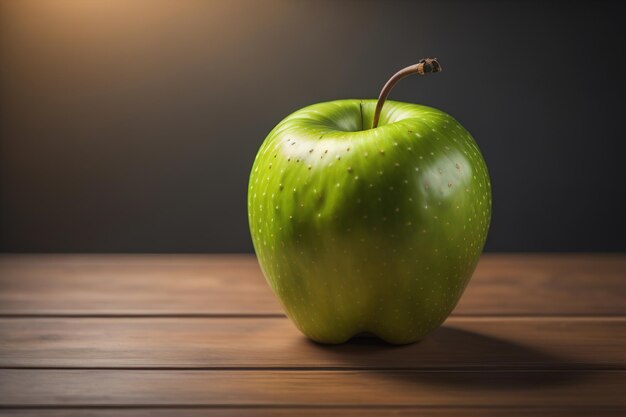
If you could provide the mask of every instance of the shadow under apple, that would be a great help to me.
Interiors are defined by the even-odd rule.
[[[309,341],[305,342],[316,347],[322,354],[331,358],[336,368],[358,370],[376,370],[378,375],[421,383],[470,386],[474,389],[482,387],[490,389],[499,389],[533,387],[571,383],[585,377],[592,369],[598,369],[598,364],[574,362],[562,357],[511,341],[463,329],[456,328],[452,325],[444,325],[420,342],[409,345],[391,345],[374,337],[366,336],[358,336],[341,345],[324,345]]]

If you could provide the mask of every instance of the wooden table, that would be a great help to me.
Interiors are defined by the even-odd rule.
[[[306,340],[285,317],[263,279],[253,256],[153,255],[1,255],[0,260],[0,415],[23,416],[268,416],[467,416],[626,416],[626,255],[485,255],[459,306],[442,327],[421,343],[396,348],[367,338],[339,346],[322,346]]]

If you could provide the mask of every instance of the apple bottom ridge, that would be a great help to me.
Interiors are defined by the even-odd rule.
[[[412,338],[404,341],[396,340],[387,340],[380,337],[374,333],[367,331],[363,331],[352,335],[345,339],[338,341],[316,340],[305,335],[307,338],[315,343],[322,345],[340,345],[345,343],[362,344],[386,344],[398,346],[415,344],[424,340],[429,335],[419,338]]]
[[[369,329],[367,325],[359,326],[338,326],[335,321],[331,320],[326,321],[321,331],[319,328],[311,329],[306,326],[307,320],[302,320],[302,315],[298,318],[292,317],[287,312],[287,316],[300,332],[307,338],[315,343],[323,345],[338,345],[346,343],[363,344],[372,344],[407,345],[414,344],[422,341],[443,324],[450,314],[443,314],[443,317],[436,321],[429,320],[426,328],[422,327],[418,330],[412,323],[403,322],[405,323],[392,322],[388,327],[377,320]]]

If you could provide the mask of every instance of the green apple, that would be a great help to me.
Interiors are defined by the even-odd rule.
[[[440,110],[421,105],[386,101],[350,99],[315,104],[297,111],[280,122],[265,139],[254,162],[249,182],[248,201],[249,222],[255,250],[267,281],[295,325],[308,337],[321,343],[342,343],[358,334],[372,334],[390,343],[403,344],[418,341],[441,324],[455,307],[476,266],[487,236],[491,213],[491,189],[487,168],[474,139],[454,118]],[[377,103],[381,109],[378,123],[374,123]]]

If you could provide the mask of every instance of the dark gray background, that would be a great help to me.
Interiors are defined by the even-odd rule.
[[[626,249],[626,174],[624,97],[626,92],[624,4],[616,2],[562,2],[242,1],[25,1],[2,1],[0,27],[1,249],[5,251],[66,252],[251,252],[246,213],[247,178],[256,151],[269,130],[287,114],[307,104],[341,98],[373,98],[392,72],[425,56],[438,56],[446,72],[427,79],[409,78],[392,92],[393,99],[432,105],[451,113],[473,133],[487,160],[493,183],[493,223],[486,249],[493,251],[613,251]]]

